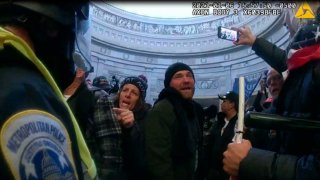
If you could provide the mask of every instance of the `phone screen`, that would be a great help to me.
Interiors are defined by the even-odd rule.
[[[233,30],[223,27],[220,26],[218,30],[218,36],[219,38],[228,40],[233,41],[237,41],[238,39],[238,32],[234,30]]]

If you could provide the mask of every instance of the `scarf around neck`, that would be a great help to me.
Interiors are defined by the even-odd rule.
[[[175,114],[177,119],[178,123],[176,138],[176,143],[172,146],[177,146],[173,148],[176,153],[182,155],[181,152],[184,152],[186,148],[189,155],[193,154],[197,148],[200,134],[199,117],[195,105],[194,101],[183,98],[181,94],[173,88],[169,87],[162,90],[159,95],[158,99],[155,104],[164,99],[166,99],[173,105]]]

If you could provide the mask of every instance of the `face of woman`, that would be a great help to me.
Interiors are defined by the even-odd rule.
[[[119,96],[119,107],[122,108],[126,109],[133,110],[136,105],[138,101],[140,96],[140,92],[138,88],[135,85],[131,84],[125,84],[122,89]]]

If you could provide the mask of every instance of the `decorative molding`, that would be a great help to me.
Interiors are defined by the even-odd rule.
[[[117,15],[109,11],[113,10],[106,5],[106,10],[101,8],[96,5],[98,3],[92,3],[91,7],[92,9],[92,13],[93,17],[98,19],[108,24],[122,28],[128,30],[142,33],[164,35],[193,35],[198,34],[211,33],[217,31],[218,26],[230,27],[250,19],[242,15],[241,10],[240,10],[238,15],[230,14],[232,15],[227,16],[217,19],[205,22],[200,22],[202,23],[196,22],[192,18],[188,24],[181,25],[177,23],[173,25],[154,23],[149,23],[131,19]]]
[[[219,78],[215,78],[217,79],[210,79],[204,80],[206,79],[196,80],[196,85],[195,85],[197,89],[218,89],[220,82],[219,83]]]
[[[91,36],[111,45],[124,48],[131,51],[133,46],[135,51],[140,51],[152,53],[172,53],[191,54],[203,52],[218,51],[227,51],[225,50],[236,48],[232,43],[217,38],[217,26],[238,27],[244,24],[249,25],[254,33],[258,35],[264,31],[272,31],[273,29],[267,28],[275,23],[279,17],[275,16],[243,16],[240,10],[237,16],[231,14],[228,16],[217,18],[212,17],[202,18],[193,18],[176,21],[153,18],[151,22],[149,18],[135,15],[129,14],[114,8],[106,3],[92,2],[91,5],[93,31]],[[219,44],[219,46],[214,46],[214,44]]]
[[[121,80],[127,76],[132,75],[147,74],[149,87],[147,97],[151,104],[153,99],[157,98],[158,94],[163,88],[163,80],[165,71],[168,66],[175,62],[182,62],[190,65],[194,71],[196,76],[196,92],[198,96],[213,96],[231,89],[233,78],[241,75],[245,76],[248,80],[257,80],[266,68],[267,64],[252,51],[251,47],[241,46],[234,46],[232,42],[218,39],[216,27],[219,25],[230,27],[235,22],[239,23],[238,26],[248,23],[254,34],[260,35],[267,39],[272,38],[278,46],[284,46],[287,42],[288,37],[285,31],[279,30],[281,25],[275,26],[280,23],[279,17],[269,16],[250,17],[252,16],[229,16],[219,19],[209,18],[205,19],[197,18],[181,21],[170,22],[158,21],[151,21],[147,19],[132,17],[120,13],[114,14],[111,10],[110,12],[95,5],[96,3],[92,2],[92,17],[91,29],[92,27],[91,60],[96,70],[95,75],[106,74],[111,77],[115,75]],[[194,25],[195,29],[190,32],[186,30]],[[209,23],[217,23],[214,25]]]

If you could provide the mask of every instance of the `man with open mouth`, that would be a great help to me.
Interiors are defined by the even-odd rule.
[[[165,74],[164,87],[165,87],[160,93],[158,99],[155,103],[153,109],[149,112],[145,121],[145,133],[146,155],[147,168],[148,168],[151,179],[179,179],[190,180],[197,179],[200,159],[200,145],[202,141],[202,133],[203,111],[202,107],[194,101],[192,100],[195,90],[195,80],[193,71],[188,65],[178,62],[168,67]]]

